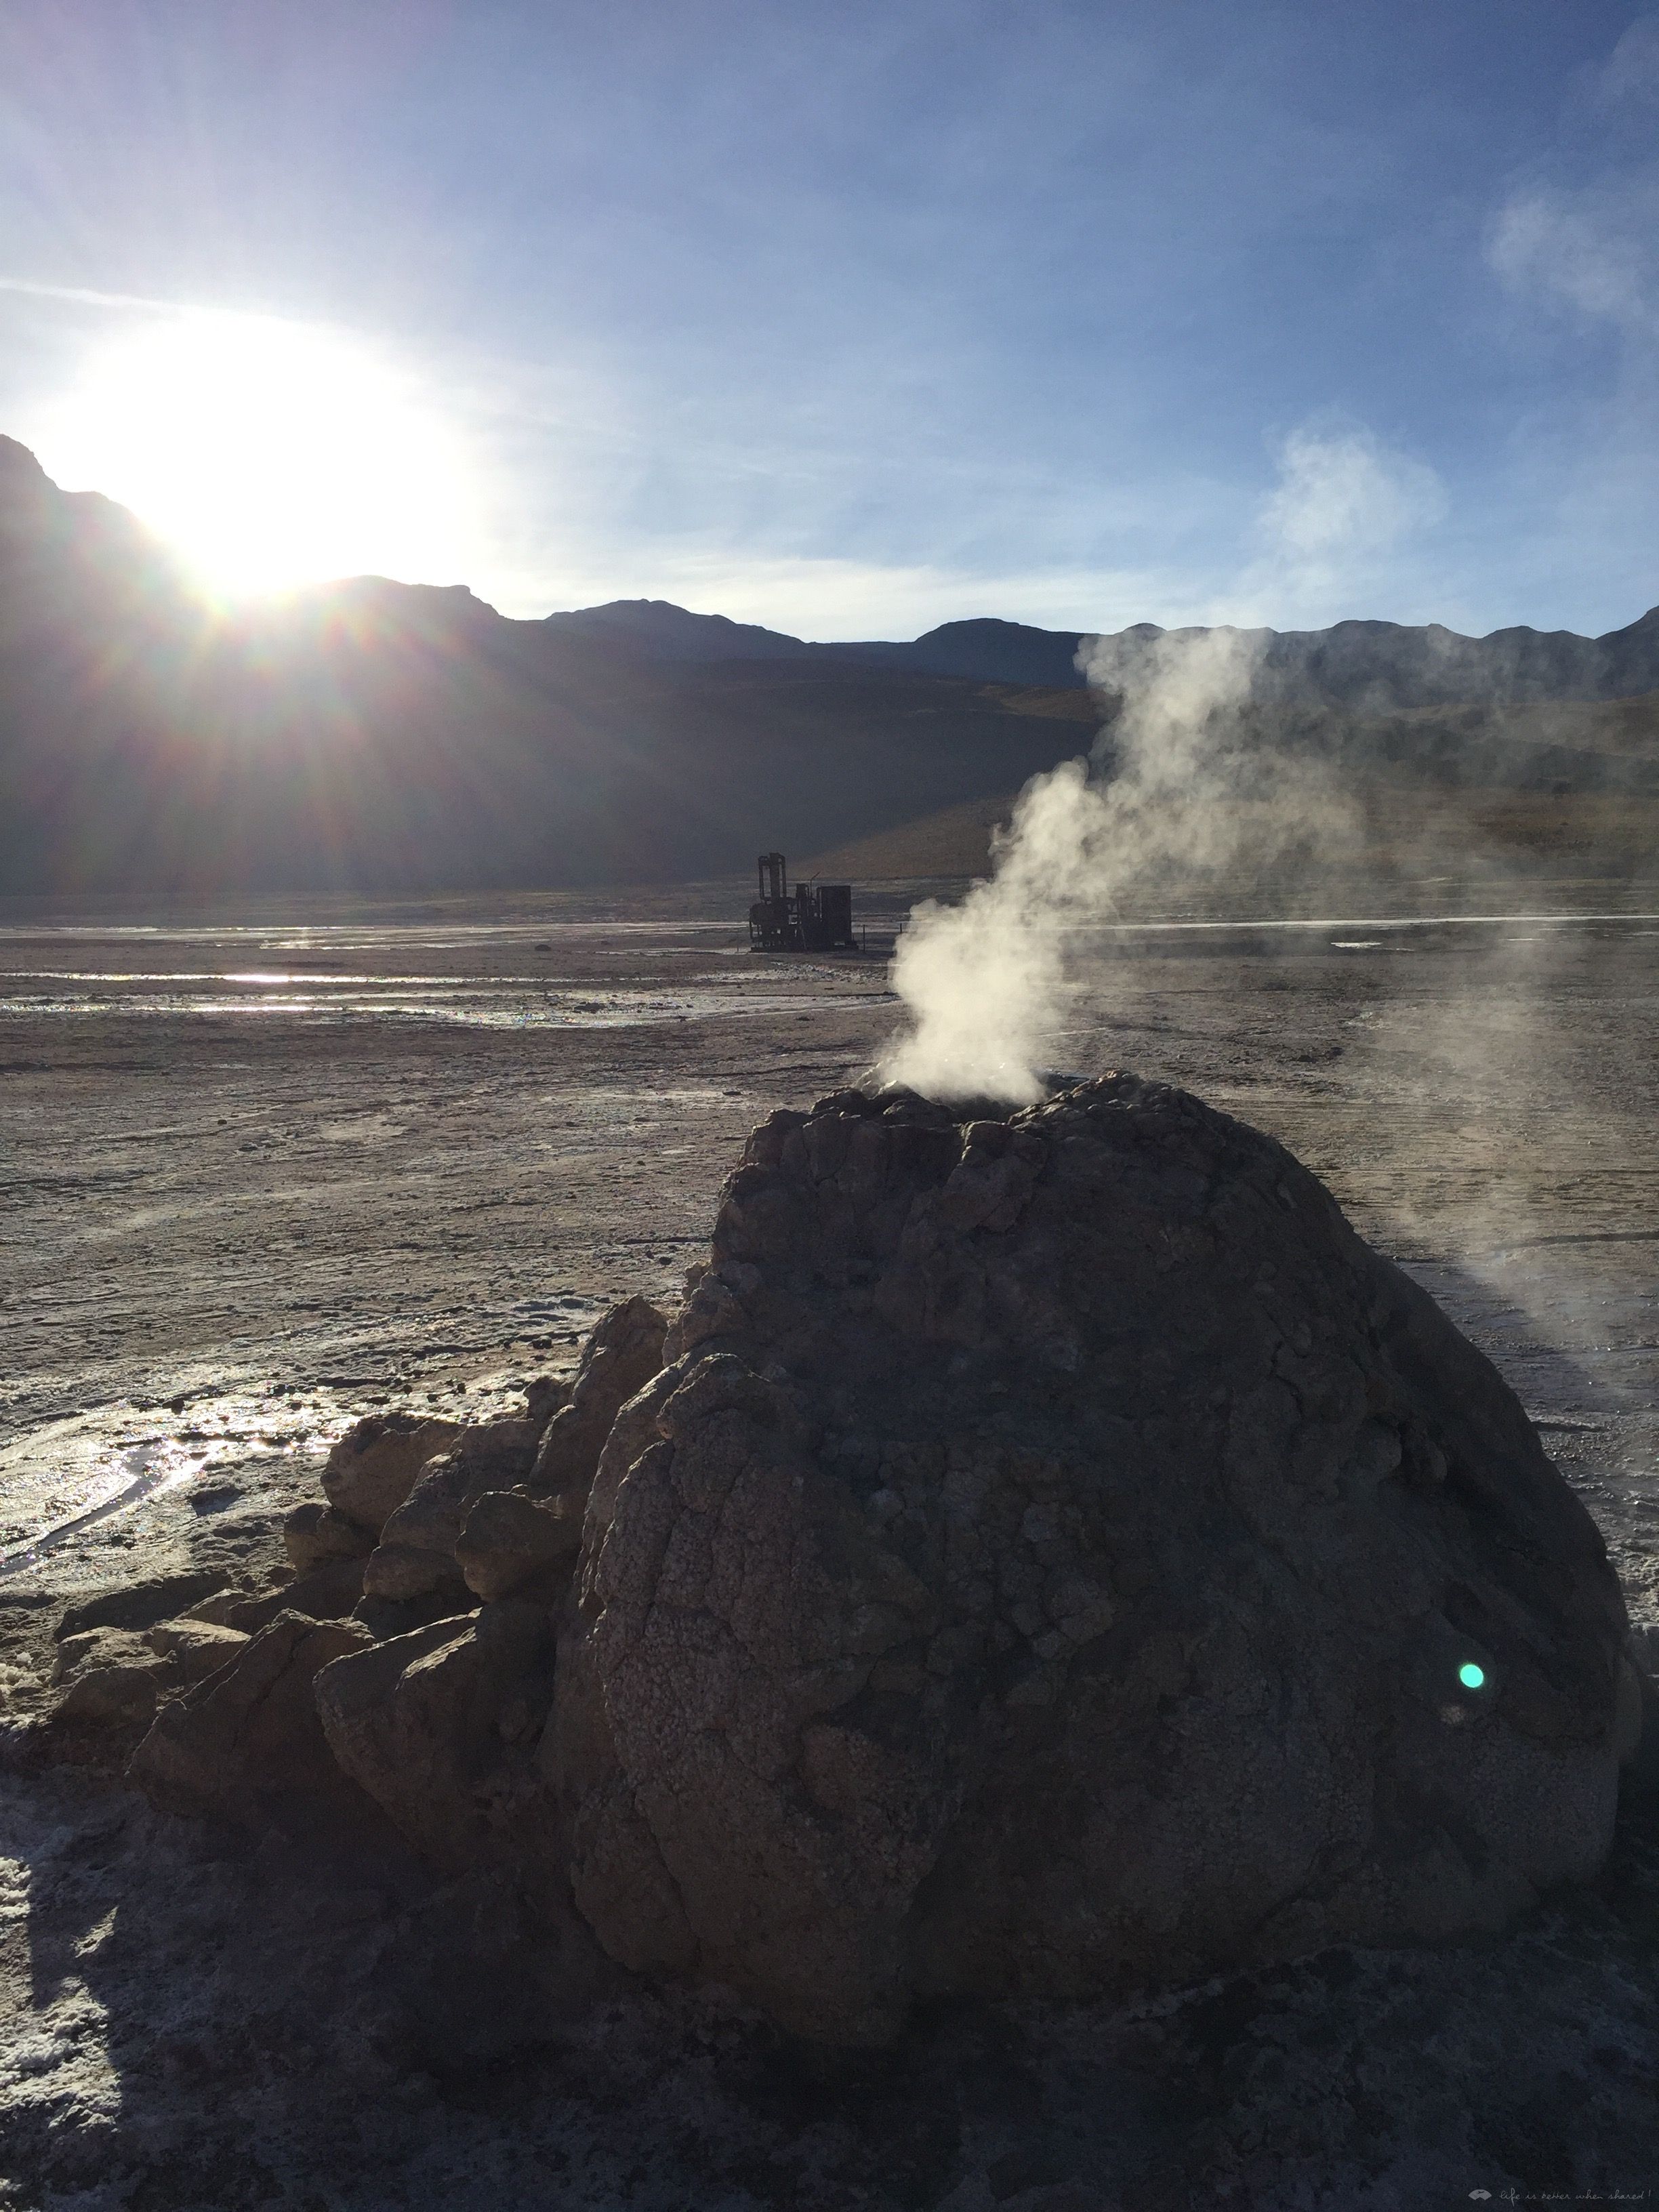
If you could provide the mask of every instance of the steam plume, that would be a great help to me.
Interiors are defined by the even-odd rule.
[[[1092,686],[1117,707],[1089,758],[1071,761],[1029,783],[993,848],[994,872],[955,907],[928,901],[915,909],[896,950],[892,977],[910,1022],[881,1060],[882,1078],[942,1099],[979,1097],[1024,1104],[1042,1096],[1054,1036],[1097,950],[1090,933],[1121,918],[1131,895],[1284,860],[1315,836],[1325,842],[1345,824],[1342,805],[1310,764],[1273,750],[1249,709],[1260,683],[1262,635],[1223,629],[1085,640],[1078,658]]]

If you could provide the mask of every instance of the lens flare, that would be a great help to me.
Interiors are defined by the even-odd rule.
[[[470,573],[477,542],[474,494],[477,474],[464,438],[416,373],[361,338],[319,326],[259,316],[183,309],[131,326],[95,349],[56,410],[39,449],[51,473],[68,486],[94,486],[126,506],[179,553],[209,592],[226,596],[286,588],[363,572],[424,582],[456,582]]]

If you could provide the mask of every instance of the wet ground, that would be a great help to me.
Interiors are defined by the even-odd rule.
[[[185,1553],[230,1559],[314,1479],[325,1444],[357,1414],[395,1401],[492,1409],[535,1373],[562,1365],[603,1303],[635,1290],[668,1298],[706,1237],[720,1182],[755,1121],[858,1079],[896,1020],[879,947],[916,886],[867,900],[871,954],[813,959],[752,956],[740,884],[634,896],[342,909],[315,902],[232,915],[0,910],[0,1645],[79,1589]],[[1171,1996],[1161,2011],[1012,2009],[919,2028],[889,2080],[824,2087],[733,2015],[655,2006],[581,2028],[551,2026],[536,2063],[393,2051],[378,2026],[388,1961],[426,1956],[432,1906],[381,1875],[336,1877],[211,1839],[100,1787],[62,1776],[3,1785],[0,2099],[29,2147],[5,2203],[103,2212],[252,2205],[890,2206],[1054,2212],[1189,2203],[1405,2206],[1464,2201],[1474,2187],[1650,2185],[1616,2156],[1645,2126],[1634,2072],[1659,2046],[1627,1948],[1659,1877],[1613,1869],[1637,1908],[1593,1899],[1485,1954],[1309,1968]],[[1290,928],[1211,910],[1124,927],[1075,946],[1078,983],[1053,1065],[1168,1077],[1274,1133],[1329,1182],[1363,1233],[1410,1267],[1506,1373],[1602,1528],[1659,1660],[1659,1157],[1652,1146],[1659,988],[1659,898],[1590,918],[1521,895],[1469,915],[1451,896],[1410,916],[1355,900]],[[24,1711],[34,1692],[0,1651],[0,1692]],[[450,1990],[410,2003],[452,2027]]]
[[[497,1397],[565,1355],[603,1302],[635,1291],[669,1297],[706,1235],[719,1182],[754,1121],[857,1079],[897,1018],[879,951],[915,886],[864,901],[877,949],[866,957],[773,957],[749,952],[737,884],[629,896],[337,911],[317,901],[253,915],[11,913],[0,917],[0,1574],[16,1578],[41,1534],[163,1482],[212,1483],[231,1462],[305,1461],[360,1412],[389,1401]],[[1053,1062],[1086,1072],[1116,1064],[1180,1081],[1279,1135],[1330,1182],[1360,1229],[1417,1272],[1512,1379],[1608,1531],[1638,1610],[1659,1620],[1655,1408],[1659,1403],[1659,1170],[1650,1139],[1659,1047],[1659,918],[1513,912],[1475,919],[1337,915],[1285,927],[1205,915],[1103,933],[1078,949],[1079,988]]]

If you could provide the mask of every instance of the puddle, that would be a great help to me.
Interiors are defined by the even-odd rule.
[[[471,1306],[432,1313],[391,1341],[382,1335],[334,1346],[323,1372],[313,1348],[307,1373],[296,1373],[276,1351],[238,1370],[200,1366],[155,1376],[144,1391],[23,1428],[0,1444],[0,1581],[22,1572],[67,1541],[165,1492],[191,1486],[208,1497],[220,1475],[323,1456],[350,1425],[368,1413],[404,1408],[477,1422],[521,1409],[523,1388],[533,1375],[568,1370],[605,1301],[580,1292],[523,1297],[489,1310]]]
[[[285,988],[288,979],[273,977],[258,994],[214,988],[237,980],[222,975],[207,978],[200,989],[180,990],[177,986],[195,978],[172,975],[88,979],[85,990],[16,991],[0,996],[0,1016],[30,1018],[86,1017],[301,1020],[326,1024],[353,1021],[415,1023],[444,1026],[547,1030],[636,1027],[732,1016],[775,1018],[800,1010],[804,1000],[795,994],[712,988],[677,993],[545,989],[532,978],[382,977],[303,978],[304,988]]]
[[[179,1412],[122,1401],[31,1430],[0,1449],[0,1579],[21,1571],[72,1536],[159,1493],[210,1477],[219,1468],[326,1449],[356,1415],[336,1393],[319,1389],[290,1397],[270,1395],[262,1387],[190,1396]]]

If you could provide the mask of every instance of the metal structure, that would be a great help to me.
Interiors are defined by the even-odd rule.
[[[799,884],[793,894],[788,890],[786,857],[781,853],[761,854],[758,863],[758,897],[750,908],[750,938],[751,949],[769,951],[856,950],[859,943],[853,928],[851,885]]]

